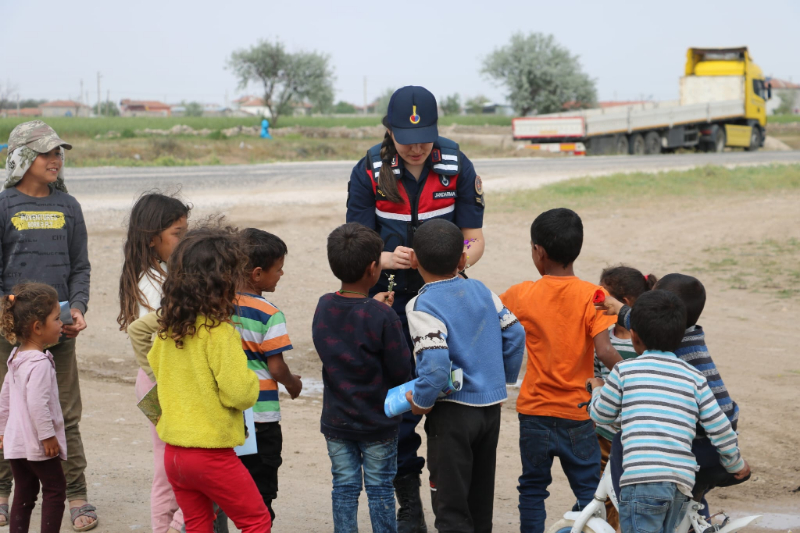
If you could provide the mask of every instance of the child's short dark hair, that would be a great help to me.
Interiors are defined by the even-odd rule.
[[[284,241],[275,235],[256,228],[246,228],[241,233],[244,247],[248,257],[248,270],[251,271],[259,266],[264,270],[271,268],[276,261],[288,254],[288,249]]]
[[[5,338],[12,344],[23,341],[30,335],[32,326],[38,321],[44,324],[48,317],[59,303],[57,291],[49,285],[33,282],[23,282],[14,286],[10,294],[2,298],[2,312],[0,316],[0,330]]]
[[[327,252],[329,264],[334,275],[344,283],[354,283],[360,280],[371,263],[376,262],[380,265],[380,259],[384,244],[379,234],[373,230],[359,223],[348,223],[338,227],[329,234],[327,244]]]
[[[632,303],[643,293],[653,289],[658,280],[653,274],[643,275],[642,272],[634,268],[623,265],[607,268],[602,271],[600,279],[600,284],[606,286],[611,296],[621,301],[627,297]]]
[[[464,239],[462,231],[453,223],[443,219],[435,219],[424,223],[416,231],[413,240],[413,248],[419,262],[423,269],[432,274],[440,276],[452,274],[458,266],[464,249]]]
[[[657,289],[671,292],[679,297],[685,305],[687,314],[686,323],[686,328],[696,325],[704,308],[706,300],[706,292],[702,283],[696,278],[686,275],[677,273],[673,273],[665,276],[659,280],[655,287]]]
[[[684,336],[686,317],[686,307],[678,296],[670,292],[662,290],[653,290],[643,294],[638,298],[631,311],[631,330],[637,334],[648,350],[674,352],[679,346]]]
[[[568,208],[555,208],[540,214],[531,225],[531,239],[532,243],[543,247],[551,260],[566,267],[577,259],[581,251],[583,238],[583,227],[582,222],[578,214]]]

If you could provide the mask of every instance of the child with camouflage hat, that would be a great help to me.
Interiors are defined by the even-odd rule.
[[[68,302],[72,323],[63,327],[61,342],[50,348],[56,366],[58,387],[66,434],[68,459],[63,463],[73,528],[77,531],[87,531],[97,526],[95,508],[86,502],[87,490],[85,476],[86,460],[79,428],[82,408],[75,346],[77,334],[87,327],[84,318],[89,298],[90,269],[87,232],[80,204],[68,192],[63,180],[64,149],[72,149],[71,145],[62,140],[52,128],[41,120],[20,124],[11,132],[6,163],[7,178],[0,196],[0,294],[8,295],[13,285],[22,280],[36,281],[52,286],[58,293],[59,301]],[[3,459],[0,463],[0,526],[8,522],[8,500],[12,484],[12,474],[7,461]],[[0,342],[0,380],[7,374],[7,360],[14,347],[2,338]]]

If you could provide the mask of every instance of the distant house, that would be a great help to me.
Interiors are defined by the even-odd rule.
[[[231,102],[231,109],[234,111],[243,112],[254,116],[271,118],[271,114],[269,110],[266,106],[263,99],[255,96],[247,95]]]
[[[780,106],[784,98],[793,98],[793,113],[796,114],[800,113],[800,84],[774,78],[767,77],[766,81],[772,86],[772,99],[767,102],[767,113],[772,114],[776,108]]]
[[[56,100],[39,105],[42,117],[87,117],[91,116],[91,108],[83,103],[70,100]]]
[[[357,114],[375,114],[379,102],[376,98],[376,100],[366,106],[366,109],[364,106],[354,105]]]
[[[157,101],[143,101],[124,99],[120,103],[120,115],[124,117],[167,117],[171,116],[171,106],[167,104]]]
[[[0,117],[35,117],[42,116],[42,111],[38,108],[22,108],[18,111],[15,107],[14,109],[4,109],[0,110]]]
[[[291,105],[293,112],[293,116],[306,116],[311,115],[313,109],[313,105],[307,102],[293,102],[289,105]]]

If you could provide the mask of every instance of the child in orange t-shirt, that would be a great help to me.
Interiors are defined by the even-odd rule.
[[[590,401],[590,393],[585,390],[585,381],[594,375],[594,354],[610,369],[622,359],[610,342],[608,330],[615,320],[594,308],[593,297],[599,287],[576,277],[572,267],[582,248],[583,228],[580,217],[570,209],[558,208],[540,214],[531,225],[532,259],[542,278],[535,282],[527,281],[511,287],[500,297],[504,305],[516,316],[525,328],[528,357],[526,372],[517,402],[520,424],[520,444],[523,472],[519,480],[521,531],[528,533],[543,533],[546,515],[544,501],[549,494],[546,489],[552,481],[551,472],[553,458],[558,457],[577,500],[574,510],[578,510],[590,503],[599,482],[600,451],[593,424],[586,410],[578,407],[579,403]]]

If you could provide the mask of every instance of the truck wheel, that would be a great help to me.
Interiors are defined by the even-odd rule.
[[[761,139],[761,134],[759,129],[757,126],[753,126],[751,132],[750,145],[744,149],[747,151],[757,151],[762,144]]]
[[[719,153],[723,152],[725,148],[727,139],[726,140],[726,135],[724,127],[720,127],[717,131],[716,138],[713,147],[713,151]]]
[[[655,155],[661,153],[662,148],[660,135],[656,131],[652,131],[647,133],[644,140],[645,144],[645,150],[646,154],[651,155]]]
[[[616,142],[616,154],[623,155],[629,154],[629,145],[628,136],[622,134],[617,137]]]
[[[645,148],[646,148],[644,139],[641,134],[637,133],[630,138],[629,145],[629,151],[631,155],[645,155]]]

